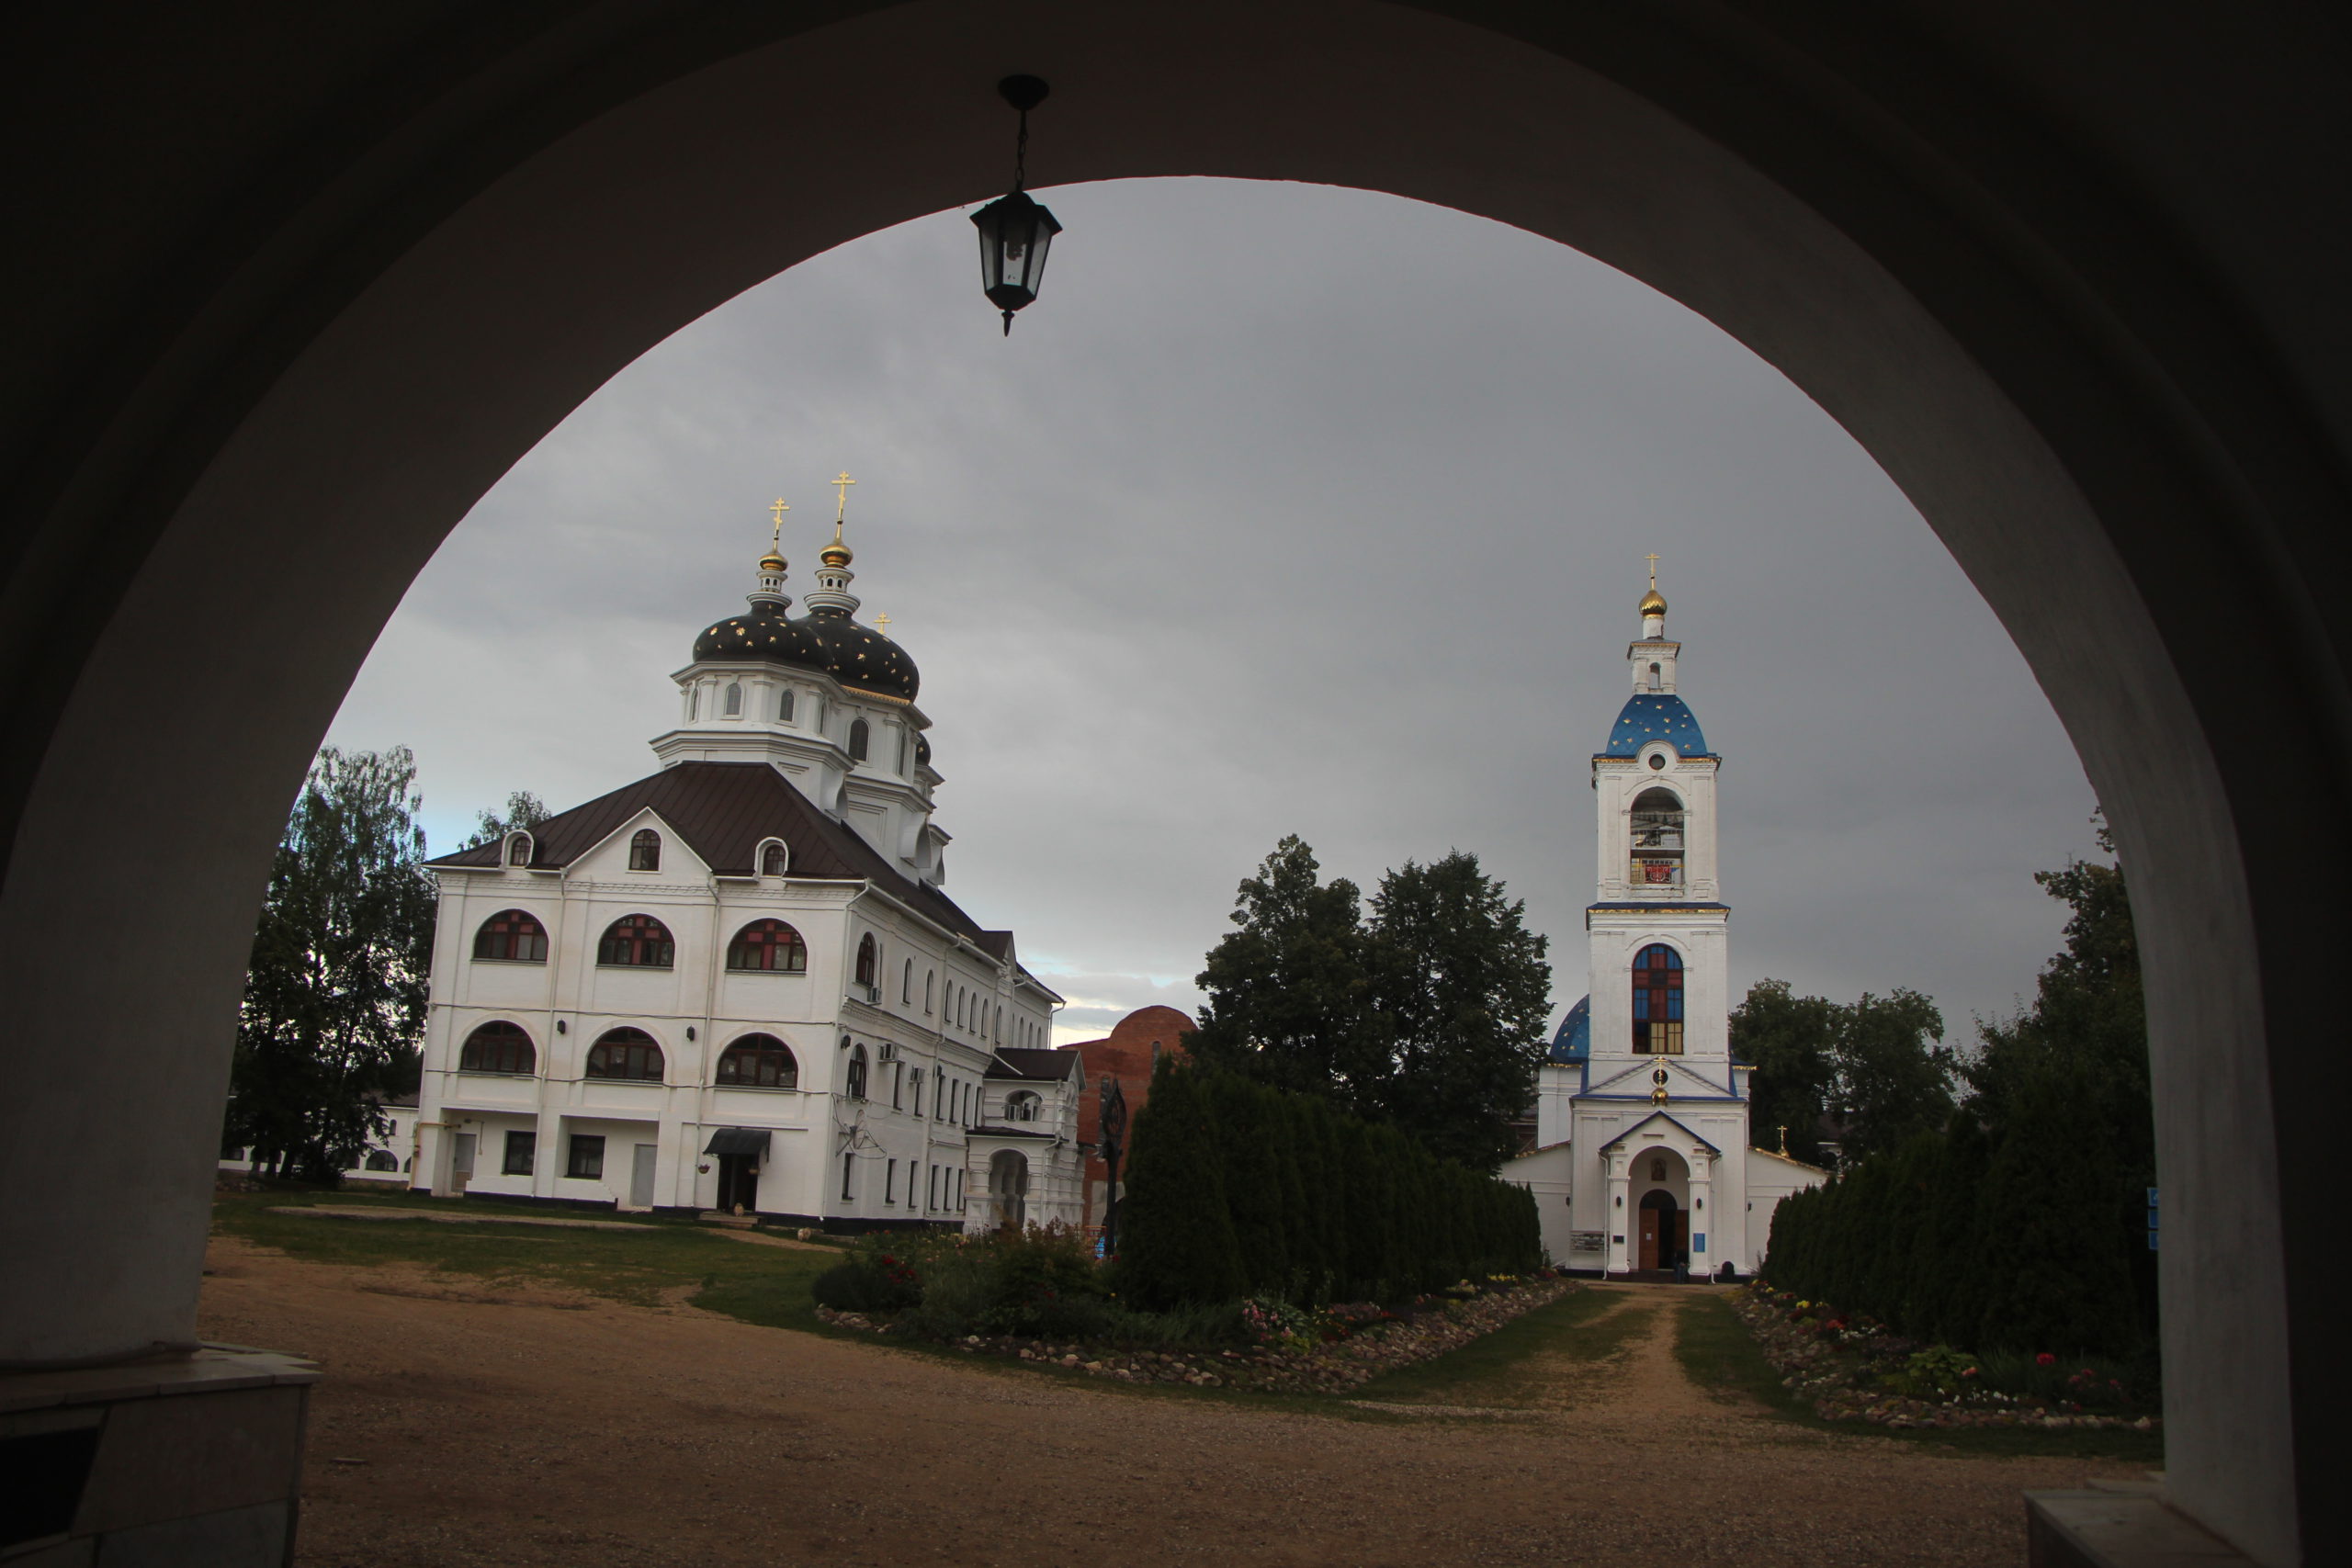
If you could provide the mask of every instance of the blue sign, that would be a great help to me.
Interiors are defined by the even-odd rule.
[[[1705,1252],[1707,1247],[1706,1233],[1697,1233],[1694,1237],[1693,1250],[1697,1252]]]

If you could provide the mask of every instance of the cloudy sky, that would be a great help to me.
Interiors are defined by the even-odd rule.
[[[1623,657],[1653,549],[1683,654],[1680,685],[1723,762],[1721,845],[1738,994],[1761,975],[1838,998],[1908,985],[1938,998],[1954,1037],[2028,993],[2062,923],[2030,873],[2092,852],[2090,792],[2060,727],[2008,638],[1920,518],[1858,446],[1793,386],[1709,323],[1597,261],[1501,225],[1380,195],[1293,185],[1184,179],[1062,187],[1046,196],[1065,225],[1039,301],[1005,341],[978,288],[971,225],[951,211],[867,237],[776,277],[680,332],[605,386],[487,494],[410,592],[337,716],[336,743],[415,749],[435,853],[517,787],[561,809],[647,773],[695,632],[741,606],[781,494],[796,595],[831,525],[833,473],[850,470],[858,592],[922,667],[955,896],[985,924],[1015,928],[1025,962],[1070,998],[1059,1038],[1090,1038],[1134,1006],[1191,1003],[1203,953],[1227,928],[1236,883],[1287,832],[1365,886],[1403,861],[1474,851],[1554,939],[1555,1015],[1586,991],[1580,916],[1596,872],[1589,766],[1628,689]]]

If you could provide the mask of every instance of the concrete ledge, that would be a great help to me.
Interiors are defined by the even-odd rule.
[[[224,1568],[277,1568],[291,1560],[309,1387],[319,1376],[310,1364],[287,1356],[237,1347],[208,1346],[195,1351],[109,1366],[0,1375],[0,1459],[19,1486],[0,1488],[0,1565],[9,1568],[199,1563]]]
[[[2253,1560],[2162,1502],[2154,1483],[2089,1490],[2030,1492],[2025,1495],[2030,1568],[2257,1568]]]

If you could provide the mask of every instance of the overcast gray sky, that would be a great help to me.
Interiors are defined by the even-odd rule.
[[[2064,735],[2009,639],[1921,519],[1863,452],[1795,387],[1705,321],[1593,259],[1504,226],[1381,195],[1296,185],[1182,179],[1063,187],[1044,194],[1064,223],[1042,295],[1005,341],[979,290],[972,227],[952,211],[867,237],[778,276],[678,333],[603,388],[485,497],[411,590],[333,726],[337,744],[414,748],[435,853],[517,787],[561,809],[647,773],[695,631],[741,607],[780,493],[796,597],[831,526],[833,473],[850,470],[858,592],[920,665],[955,897],[985,924],[1016,929],[1024,960],[1070,999],[1058,1036],[1084,1039],[1153,1000],[1190,1007],[1203,954],[1227,928],[1235,885],[1287,832],[1368,889],[1388,865],[1472,850],[1554,940],[1555,1017],[1586,990],[1581,919],[1596,871],[1589,766],[1628,689],[1623,659],[1653,549],[1682,653],[1680,687],[1723,761],[1721,840],[1736,995],[1765,974],[1838,998],[1909,985],[1941,1003],[1952,1038],[2028,993],[2062,923],[2030,874],[2091,852],[2092,796]]]

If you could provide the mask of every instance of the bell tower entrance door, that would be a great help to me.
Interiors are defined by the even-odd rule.
[[[1637,1229],[1638,1245],[1636,1267],[1645,1271],[1669,1269],[1687,1247],[1686,1217],[1671,1193],[1655,1189],[1644,1195],[1638,1210]]]

